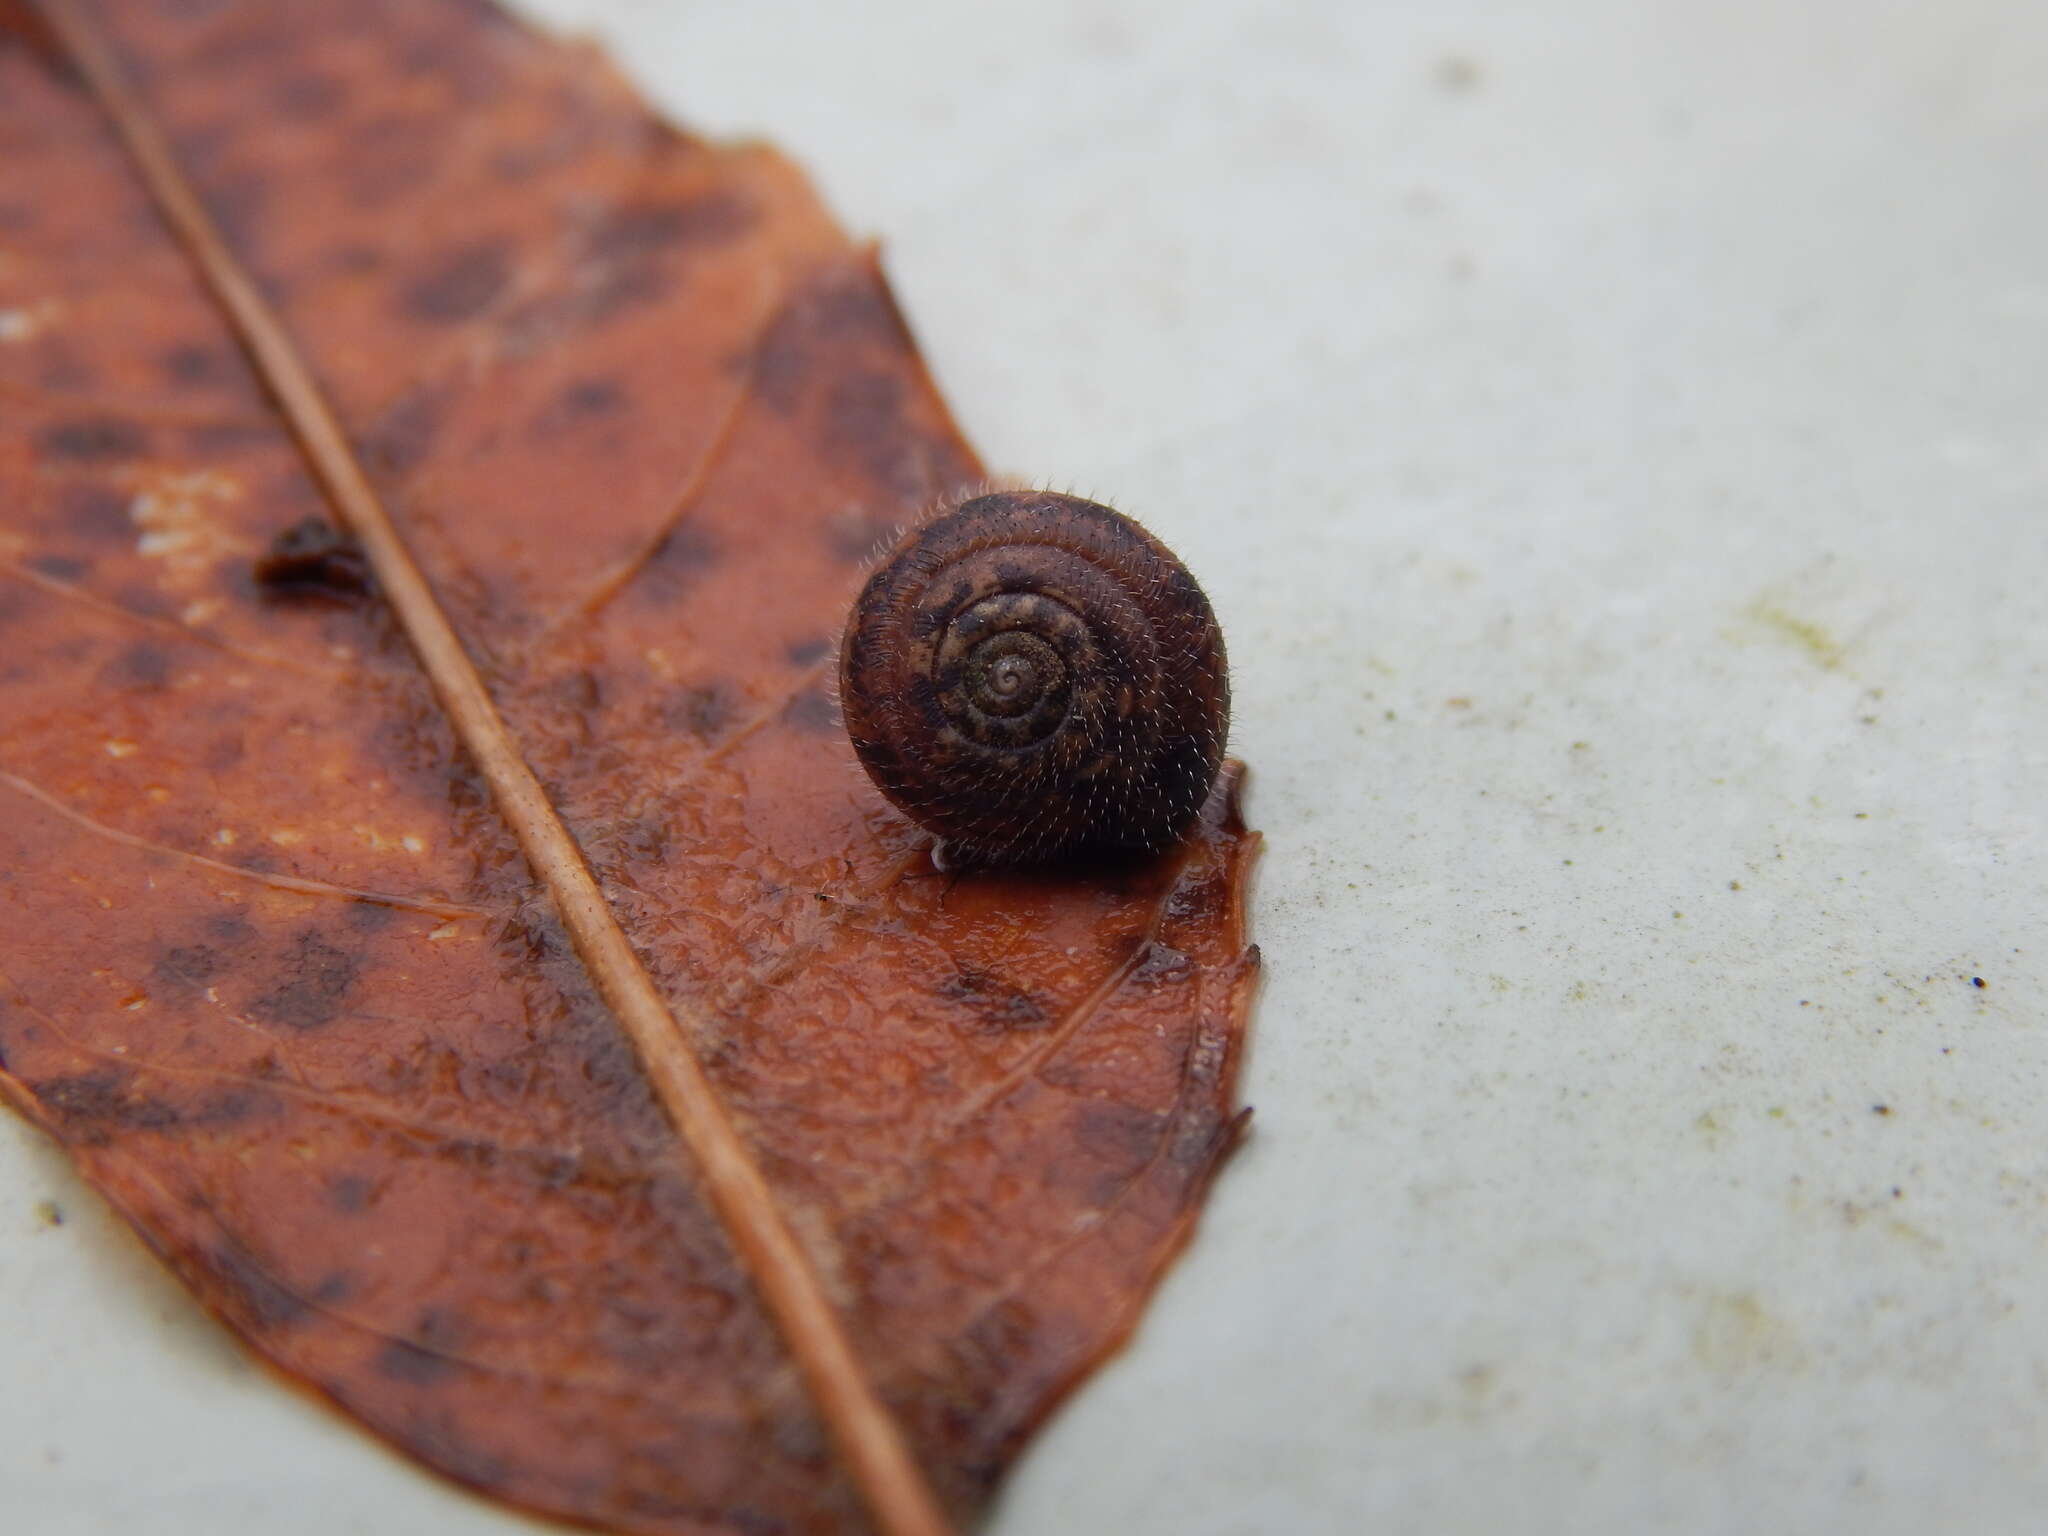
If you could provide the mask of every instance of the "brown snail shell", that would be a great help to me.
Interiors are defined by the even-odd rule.
[[[1229,691],[1224,642],[1208,600],[1186,568],[1150,533],[1112,508],[1073,496],[1029,489],[975,494],[911,528],[882,559],[853,608],[841,649],[840,695],[846,726],[862,764],[886,798],[941,839],[948,864],[1037,862],[1092,849],[1160,849],[1184,835],[1198,815],[1221,765],[1228,723]]]

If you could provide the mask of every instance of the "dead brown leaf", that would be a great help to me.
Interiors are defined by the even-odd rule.
[[[1050,873],[944,877],[852,762],[825,684],[839,624],[877,535],[982,471],[937,397],[876,268],[772,150],[714,147],[653,120],[601,61],[470,3],[135,3],[0,11],[0,1088],[50,1133],[204,1301],[266,1356],[423,1461],[498,1498],[626,1532],[913,1530],[923,1485],[954,1519],[972,1518],[1030,1429],[1129,1330],[1233,1137],[1232,1084],[1256,958],[1243,944],[1244,833],[1228,774],[1196,838],[1160,858]],[[177,221],[165,176],[190,187],[230,266],[225,278]],[[170,170],[115,132],[124,92]],[[236,281],[274,325],[281,361],[235,301]],[[81,76],[96,38],[119,85]],[[922,1470],[889,1487],[892,1441]]]

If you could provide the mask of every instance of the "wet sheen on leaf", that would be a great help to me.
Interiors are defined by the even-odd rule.
[[[1229,773],[1191,843],[1153,860],[948,880],[852,761],[826,685],[838,629],[877,533],[982,473],[927,376],[878,269],[772,150],[713,146],[653,120],[600,60],[466,0],[90,5],[183,168],[305,356],[653,979],[670,999],[941,1500],[966,1519],[1051,1405],[1128,1333],[1234,1136],[1233,1080],[1254,968],[1240,912],[1251,839]],[[6,0],[0,22],[0,1093],[47,1130],[197,1294],[261,1353],[427,1464],[496,1497],[627,1532],[856,1532],[868,1520],[673,1131],[264,387],[90,96],[27,8]]]

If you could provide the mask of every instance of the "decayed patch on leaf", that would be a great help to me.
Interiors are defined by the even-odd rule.
[[[943,877],[853,764],[822,688],[832,641],[877,533],[982,472],[934,391],[870,253],[847,242],[791,167],[767,150],[717,148],[655,123],[601,64],[472,3],[91,5],[182,168],[311,366],[653,979],[677,1012],[942,1502],[968,1516],[1051,1404],[1127,1334],[1233,1137],[1232,1082],[1254,970],[1240,911],[1250,839],[1227,774],[1194,840],[1162,858],[1053,873]],[[29,12],[0,4],[1,231],[0,379],[0,1090],[49,1132],[201,1297],[265,1355],[443,1473],[530,1507],[633,1532],[860,1530],[867,1518],[668,1121],[366,572],[187,252],[167,233],[102,111]]]

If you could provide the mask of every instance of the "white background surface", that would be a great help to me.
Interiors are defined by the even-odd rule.
[[[884,235],[898,291],[968,432],[995,465],[1102,494],[1151,521],[1202,576],[1230,630],[1255,822],[1269,838],[1255,915],[1270,967],[1245,1083],[1257,1127],[1131,1351],[1085,1390],[1024,1461],[993,1524],[998,1536],[1295,1533],[2038,1532],[2048,1520],[2048,619],[2048,8],[2027,0],[1576,0],[1338,4],[703,5],[547,0],[544,14],[599,26],[652,94],[701,129],[769,136],[811,167],[847,224]],[[514,1532],[531,1528],[428,1479],[248,1365],[28,1131],[0,1121],[0,1529],[25,1536]]]

